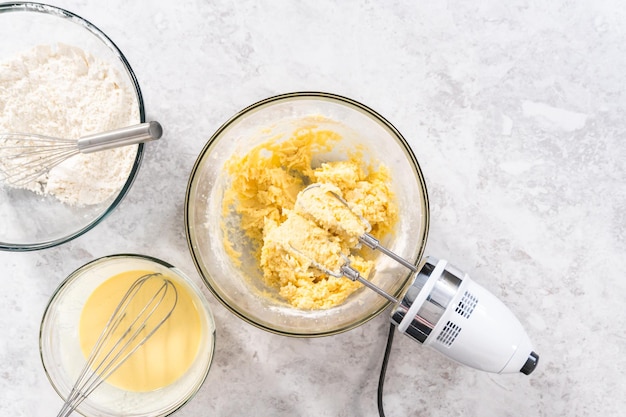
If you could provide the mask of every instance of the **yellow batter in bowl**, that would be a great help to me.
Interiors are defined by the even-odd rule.
[[[225,192],[222,206],[223,218],[234,212],[240,217],[240,226],[252,243],[253,251],[263,274],[262,279],[267,286],[277,289],[279,295],[294,307],[301,309],[327,309],[341,304],[362,285],[349,279],[330,277],[312,266],[312,261],[320,263],[331,270],[338,270],[347,256],[351,265],[367,278],[374,270],[374,260],[359,251],[358,241],[335,223],[316,221],[295,205],[299,195],[308,184],[317,183],[333,189],[349,203],[352,210],[370,223],[372,235],[381,238],[392,231],[399,216],[394,194],[390,189],[391,180],[388,168],[384,164],[372,162],[366,163],[360,151],[356,150],[341,160],[321,162],[316,160],[316,155],[330,152],[342,138],[339,133],[312,125],[297,130],[287,137],[274,137],[241,155],[235,154],[224,164],[232,180]],[[332,217],[334,200],[330,197],[316,206]],[[226,250],[232,258],[238,259],[241,255],[228,240],[228,233],[224,232]],[[342,225],[347,219],[336,218]],[[230,227],[223,223],[222,228]]]
[[[163,388],[173,383],[186,373],[195,361],[202,337],[202,319],[197,305],[188,289],[180,283],[171,281],[176,290],[177,296],[168,294],[169,298],[176,297],[175,307],[164,324],[107,378],[106,382],[124,390],[138,392],[148,392]],[[92,348],[100,341],[101,334],[121,300],[122,296],[137,279],[155,272],[144,270],[129,270],[115,275],[105,281],[94,290],[86,301],[81,313],[79,328],[79,337],[82,353],[87,360],[92,354]],[[140,293],[143,297],[137,297],[127,306],[123,321],[107,339],[107,343],[101,347],[94,363],[110,363],[111,359],[105,356],[112,351],[119,351],[116,343],[120,340],[130,340],[124,333],[136,317],[146,317],[141,313],[149,302],[149,297],[156,293],[162,281],[153,280],[144,285],[149,289]],[[148,331],[166,314],[171,305],[171,299],[160,303],[146,323],[146,329],[142,330],[140,339],[146,336]]]

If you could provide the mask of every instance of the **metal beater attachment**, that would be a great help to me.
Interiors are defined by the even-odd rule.
[[[335,187],[329,184],[323,184],[315,183],[305,188],[298,196],[295,210],[320,225],[328,229],[353,238],[373,250],[377,250],[416,273],[418,269],[408,261],[381,245],[379,241],[369,233],[371,229],[370,223],[362,216],[354,211],[350,204],[335,191]],[[398,300],[360,275],[358,271],[351,267],[349,259],[342,254],[345,262],[337,272],[331,270],[291,245],[292,250],[310,261],[313,266],[330,276],[339,277],[345,277],[353,281],[357,281],[389,300],[397,304]]]
[[[373,250],[378,250],[387,256],[403,265],[412,271],[417,273],[417,268],[412,264],[403,258],[381,245],[379,241],[369,233],[371,230],[371,225],[364,217],[354,211],[350,204],[335,191],[333,186],[326,184],[314,183],[302,190],[296,201],[297,210],[317,223],[322,225],[327,228],[331,229],[339,230],[350,235],[357,233],[356,237],[358,241]],[[343,207],[348,216],[337,214]],[[340,204],[334,204],[328,201],[328,197],[334,200]],[[353,226],[355,221],[360,224],[360,228]],[[327,213],[333,209],[335,213]],[[341,223],[341,222],[350,223],[347,225]]]
[[[340,267],[339,271],[333,271],[301,251],[290,245],[290,250],[298,255],[303,257],[310,261],[311,265],[326,274],[338,278],[345,277],[353,281],[357,281],[392,302],[397,303],[399,300],[389,294],[363,277],[357,270],[351,267],[349,258],[342,254],[345,263]]]
[[[177,304],[178,296],[176,288],[171,281],[159,273],[155,273],[142,276],[133,283],[112,314],[95,344],[81,372],[57,417],[66,417],[107,378],[114,372],[132,355],[167,321]],[[138,311],[138,314],[130,314],[131,309]]]

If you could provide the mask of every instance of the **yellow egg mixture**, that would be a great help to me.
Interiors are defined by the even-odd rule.
[[[293,306],[302,309],[325,309],[339,305],[362,285],[346,278],[329,276],[314,266],[316,262],[333,271],[338,271],[345,259],[366,278],[373,272],[374,262],[359,251],[357,237],[366,230],[354,220],[353,212],[366,219],[371,226],[371,234],[380,239],[392,230],[398,215],[394,196],[389,187],[391,180],[388,168],[381,164],[366,164],[358,149],[342,160],[325,162],[314,166],[315,156],[331,151],[342,138],[335,132],[310,126],[296,131],[288,138],[277,137],[252,149],[242,156],[235,155],[225,165],[233,181],[224,194],[223,216],[227,217],[233,210],[240,216],[242,229],[256,247],[256,257],[263,274],[265,284],[278,290],[279,295]],[[333,191],[349,203],[351,211],[346,215],[346,209],[331,195],[321,196],[319,192]],[[240,257],[227,237],[224,243],[231,257]],[[308,184],[321,184],[317,191],[313,189],[302,192]]]
[[[177,283],[172,279],[178,295],[176,306],[166,322],[107,379],[108,383],[122,389],[138,392],[152,391],[166,386],[174,382],[186,372],[194,361],[199,348],[202,335],[201,316],[188,290],[184,286]],[[144,275],[154,273],[150,271],[135,270],[122,273],[111,277],[98,286],[89,297],[81,313],[79,328],[79,339],[83,354],[87,358],[105,326],[121,300],[135,280]],[[128,307],[128,318],[137,316],[149,300],[147,296],[157,290],[160,282],[146,282],[146,291],[142,290]],[[164,302],[155,311],[154,316],[157,321],[166,314],[165,310],[171,308],[171,304]],[[123,330],[128,328],[128,320],[119,326],[109,340],[114,341],[119,339]],[[114,346],[112,342],[103,347],[105,352]],[[147,322],[152,327],[154,322]]]

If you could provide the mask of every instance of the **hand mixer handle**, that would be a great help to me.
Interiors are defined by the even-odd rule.
[[[398,331],[460,363],[488,372],[499,373],[512,373],[519,372],[528,375],[536,368],[539,357],[533,350],[531,341],[519,321],[507,307],[490,292],[476,283],[465,273],[444,261],[428,256],[423,262],[413,282],[391,313],[391,320],[397,327]]]
[[[162,135],[163,130],[161,125],[156,120],[114,130],[86,136],[81,138],[77,141],[78,150],[82,153],[90,153],[130,145],[146,142],[159,139]]]

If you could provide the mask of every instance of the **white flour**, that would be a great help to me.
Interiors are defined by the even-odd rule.
[[[99,60],[78,48],[60,44],[38,46],[11,59],[0,63],[0,132],[32,133],[74,139],[87,135],[139,123],[139,113],[137,101],[133,91],[129,91],[123,78],[111,65]],[[68,205],[89,205],[103,203],[119,191],[127,179],[138,149],[135,145],[89,154],[79,154],[62,163],[37,180],[22,187],[37,193],[51,195]],[[10,169],[11,160],[0,160],[0,169]]]

